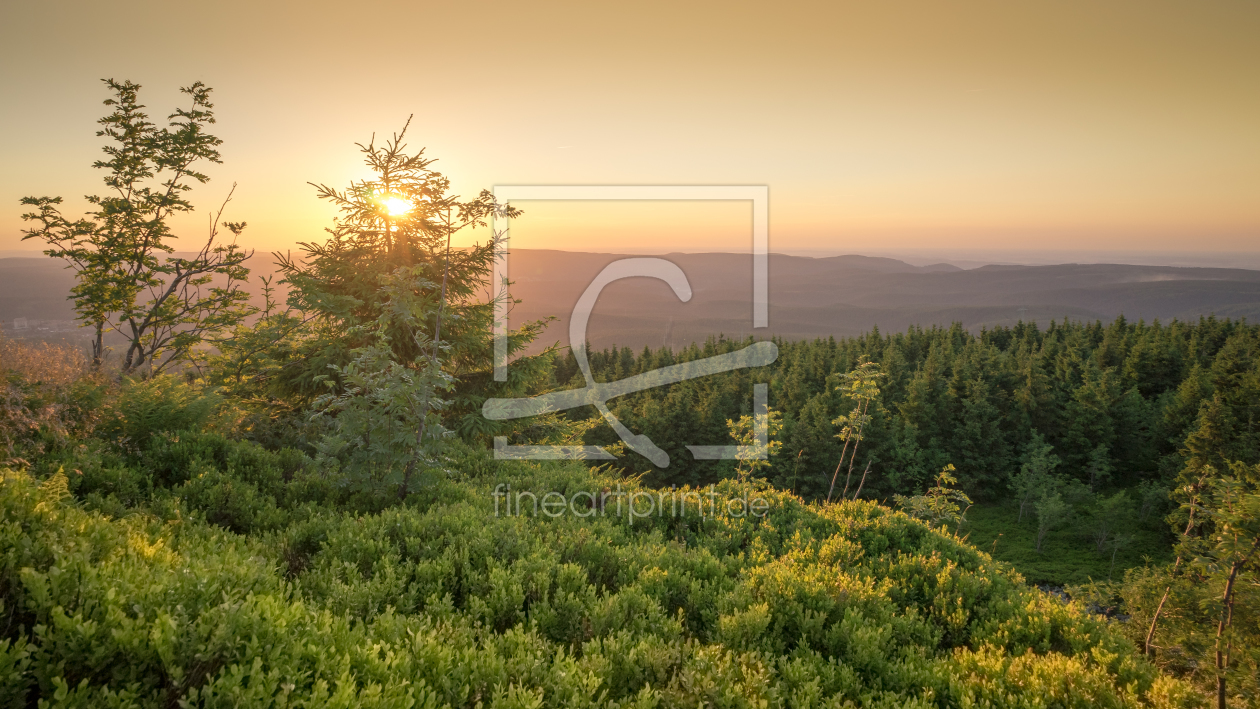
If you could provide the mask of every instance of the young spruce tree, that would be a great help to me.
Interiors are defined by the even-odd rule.
[[[344,191],[314,183],[319,197],[333,203],[339,211],[326,241],[301,243],[302,256],[277,255],[281,275],[289,286],[289,309],[301,313],[307,329],[291,362],[270,376],[288,396],[307,400],[330,428],[316,447],[326,456],[339,461],[348,481],[376,489],[393,485],[404,498],[425,470],[441,468],[441,441],[449,432],[481,440],[498,431],[479,412],[487,396],[514,395],[535,382],[550,362],[550,354],[514,360],[506,386],[492,383],[492,330],[496,302],[509,298],[505,284],[490,283],[498,234],[471,246],[452,248],[453,237],[463,230],[487,226],[491,216],[518,216],[520,211],[497,203],[487,190],[467,202],[450,193],[450,180],[435,170],[423,150],[407,153],[404,128],[381,146],[373,140],[359,146],[373,177],[352,183]],[[520,353],[539,333],[544,323],[530,321],[509,334],[509,356]]]

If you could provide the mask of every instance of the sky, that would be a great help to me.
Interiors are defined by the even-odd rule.
[[[250,223],[242,242],[264,251],[320,238],[332,215],[307,182],[342,185],[365,174],[354,143],[395,131],[414,113],[408,143],[425,149],[463,195],[498,184],[768,184],[771,250],[778,252],[896,254],[937,257],[1072,260],[1203,259],[1260,265],[1260,2],[1249,0],[1203,2],[870,2],[790,3],[692,2],[584,3],[324,2],[4,2],[0,12],[0,251],[33,248],[20,242],[22,195],[62,195],[72,213],[85,207],[82,195],[101,192],[95,119],[105,114],[103,77],[136,81],[153,116],[164,116],[177,104],[179,87],[200,80],[213,87],[224,161],[192,196],[200,211],[177,225],[190,243],[206,233],[206,212],[238,184],[227,216]],[[512,229],[513,246],[613,252],[744,251],[752,239],[746,203],[533,203]]]

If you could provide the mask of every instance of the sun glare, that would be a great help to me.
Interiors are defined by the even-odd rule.
[[[382,198],[381,203],[386,209],[390,216],[398,216],[408,213],[414,206],[412,202],[403,198],[391,195]]]

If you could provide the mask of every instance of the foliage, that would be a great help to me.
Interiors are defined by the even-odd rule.
[[[1197,545],[1199,553],[1192,562],[1193,571],[1223,587],[1216,608],[1217,622],[1213,645],[1218,694],[1218,706],[1225,707],[1231,668],[1238,674],[1230,665],[1235,645],[1241,645],[1242,655],[1256,659],[1255,647],[1249,648],[1247,635],[1238,633],[1234,623],[1234,613],[1240,586],[1255,585],[1260,567],[1260,468],[1250,471],[1235,463],[1234,474],[1212,479],[1210,500],[1206,512],[1214,534]],[[1254,681],[1255,665],[1243,666]],[[1254,692],[1248,692],[1250,700],[1258,698]]]
[[[1110,496],[1098,495],[1089,515],[1088,525],[1098,553],[1104,553],[1116,540],[1123,530],[1129,528],[1133,524],[1134,510],[1127,491],[1122,490]]]
[[[151,371],[108,388],[81,366],[34,365],[29,350],[0,363],[6,389],[0,422],[7,458],[26,470],[0,472],[0,697],[13,706],[871,706],[1194,707],[1203,689],[1245,703],[1256,699],[1260,452],[1260,326],[1205,318],[1196,323],[1027,323],[970,334],[957,327],[780,344],[776,363],[618,397],[615,414],[678,461],[666,471],[627,454],[614,465],[494,460],[483,448],[492,434],[538,443],[595,444],[625,455],[588,409],[502,425],[479,416],[486,397],[527,395],[572,385],[578,372],[572,352],[521,356],[545,323],[527,323],[509,335],[510,381],[493,383],[491,327],[509,284],[489,282],[498,235],[468,248],[451,248],[452,235],[516,213],[486,193],[461,201],[423,153],[407,153],[403,133],[359,146],[373,176],[341,190],[315,185],[339,211],[327,238],[279,259],[288,305],[281,310],[266,279],[262,311],[244,307],[242,251],[210,240],[195,259],[158,258],[172,251],[167,218],[186,210],[198,160],[218,161],[207,88],[188,87],[194,105],[161,130],[146,121],[134,84],[108,82],[117,94],[106,127],[110,195],[81,221],[62,217],[59,198],[28,198],[37,237],[81,272],[75,296],[81,320],[97,327],[94,363],[100,365],[105,328],[130,329],[124,372]],[[1087,592],[1134,618],[1120,627],[1028,586],[1013,568],[965,541],[1009,548],[1042,578],[1077,560],[1074,579],[1134,565],[1135,547],[1162,552],[1168,534],[1149,529],[1171,496],[1176,561],[1128,571],[1123,584],[1092,583]],[[596,378],[605,382],[749,345],[718,338],[681,350],[587,352]],[[685,448],[731,437],[740,448],[737,462],[692,461]],[[657,497],[659,513],[621,517],[626,495]],[[750,392],[767,383],[776,409],[753,413]],[[967,520],[972,496],[993,503],[1010,493],[1019,507],[989,504]],[[574,502],[557,518],[546,507],[554,494]],[[522,512],[522,495],[544,500],[544,514]],[[892,494],[902,513],[859,498]],[[188,361],[184,380],[161,375],[161,368]],[[685,501],[666,516],[666,492]],[[832,503],[842,466],[846,485]]]
[[[214,121],[209,88],[198,82],[180,90],[190,98],[191,107],[176,109],[163,129],[150,122],[138,100],[139,84],[103,80],[115,96],[105,101],[114,111],[98,121],[103,127],[97,134],[114,141],[103,149],[109,159],[96,161],[93,166],[106,171],[107,196],[87,196],[94,209],[75,221],[61,214],[61,197],[24,197],[21,204],[36,208],[22,217],[35,223],[23,238],[44,241],[49,256],[64,259],[79,279],[71,294],[80,321],[94,328],[93,361],[99,367],[105,354],[103,336],[109,329],[119,332],[128,344],[120,367],[125,375],[147,366],[149,372],[159,372],[194,355],[195,350],[237,324],[252,311],[240,286],[249,272],[243,265],[250,255],[234,243],[218,243],[219,225],[240,236],[245,222],[220,222],[223,208],[212,218],[208,238],[192,258],[166,256],[174,251],[170,217],[194,210],[187,194],[195,183],[204,184],[210,178],[196,169],[199,162],[219,163],[221,140],[205,131]]]
[[[1025,460],[1018,474],[1011,478],[1010,489],[1019,503],[1019,522],[1023,519],[1027,507],[1042,497],[1055,486],[1056,482],[1053,472],[1060,462],[1059,458],[1052,454],[1053,447],[1046,443],[1040,434],[1034,432],[1025,455]]]
[[[162,438],[161,453],[143,459],[166,470],[150,504],[116,520],[79,507],[61,475],[43,483],[9,472],[0,483],[0,663],[3,694],[22,705],[40,698],[70,706],[236,705],[363,706],[963,706],[1168,707],[1196,705],[1189,688],[1159,674],[1102,622],[1024,585],[1010,569],[915,520],[862,500],[817,507],[756,482],[724,481],[716,492],[719,503],[754,494],[768,501],[767,517],[702,516],[694,509],[677,518],[540,517],[495,515],[490,492],[496,482],[537,493],[597,489],[613,481],[573,463],[487,462],[483,452],[458,451],[463,480],[440,479],[403,505],[365,515],[335,496],[291,503],[291,488],[308,489],[299,471],[286,480],[272,453],[218,436]],[[185,506],[207,502],[231,515],[208,523]],[[199,487],[172,503],[167,494]]]
[[[23,466],[45,454],[71,444],[74,437],[90,431],[96,420],[106,387],[99,377],[89,374],[83,352],[69,345],[33,344],[6,338],[0,333],[0,412],[0,465]]]
[[[147,449],[156,433],[201,430],[211,427],[224,402],[213,390],[206,390],[171,376],[158,376],[145,380],[128,380],[105,408],[99,427],[98,434],[126,450],[139,451]]]
[[[854,408],[854,402],[835,389],[838,375],[853,371],[863,356],[880,365],[879,398],[871,404],[854,470],[872,466],[863,494],[878,499],[925,488],[945,464],[957,465],[960,487],[979,503],[1005,500],[1034,447],[1050,446],[1055,476],[1094,484],[1094,493],[1111,493],[1149,483],[1155,487],[1154,507],[1190,457],[1198,456],[1224,471],[1226,459],[1260,464],[1260,435],[1253,403],[1260,399],[1260,325],[1205,317],[1197,322],[1144,323],[1119,319],[1109,324],[1056,321],[1046,325],[1027,323],[969,333],[959,326],[919,328],[889,335],[876,330],[859,337],[801,341],[775,340],[780,357],[770,366],[721,374],[619,397],[609,407],[629,429],[648,436],[670,455],[672,465],[661,470],[633,452],[617,462],[623,469],[656,485],[708,484],[724,473],[717,462],[692,460],[685,445],[715,444],[727,438],[725,421],[750,413],[754,384],[769,383],[771,406],[783,412],[783,452],[772,459],[766,477],[779,487],[793,487],[808,499],[824,499],[843,447],[831,422]],[[751,342],[715,338],[680,350],[615,348],[589,352],[591,370],[597,381],[610,381],[671,364],[734,351]],[[552,365],[554,385],[567,385],[577,371],[576,362],[566,354]],[[615,434],[603,426],[588,433],[584,443],[602,445],[616,440]],[[589,419],[592,409],[571,411],[573,420]]]
[[[1040,551],[1036,548],[1037,526],[1032,512],[1017,522],[1018,508],[1010,504],[979,502],[969,509],[958,531],[970,544],[1018,570],[1030,583],[1053,587],[1082,587],[1096,581],[1102,582],[1111,575],[1118,580],[1129,569],[1172,561],[1174,557],[1165,526],[1153,520],[1118,530],[1128,541],[1118,547],[1109,544],[1104,554],[1098,552],[1094,538],[1078,519],[1049,531],[1043,539]],[[1124,613],[1116,599],[1098,606],[1115,608],[1117,612]]]
[[[1037,523],[1036,550],[1040,552],[1045,537],[1052,530],[1066,522],[1072,510],[1071,506],[1063,499],[1063,495],[1057,491],[1049,491],[1041,496],[1035,504],[1035,508]]]
[[[953,474],[955,467],[947,464],[937,475],[936,484],[923,495],[908,497],[898,495],[894,497],[895,502],[907,515],[924,521],[933,529],[952,523],[956,527],[965,521],[966,510],[972,505],[971,499],[963,492],[952,487],[958,481]]]
[[[1091,491],[1096,491],[1110,476],[1112,468],[1108,446],[1099,443],[1091,452],[1086,465],[1089,481],[1089,487]]]
[[[453,439],[441,450],[446,470],[400,500],[343,484],[295,449],[274,451],[202,429],[224,426],[222,394],[162,377],[123,385],[95,431],[102,439],[47,452],[32,470],[52,481],[41,490],[27,475],[10,475],[0,487],[0,613],[3,695],[96,705],[315,703],[357,705],[395,701],[471,706],[488,703],[692,706],[697,704],[791,706],[866,704],[941,706],[969,705],[1193,706],[1189,688],[1157,672],[1101,621],[1026,586],[1009,567],[908,517],[862,500],[815,506],[751,478],[723,480],[716,492],[718,504],[758,495],[771,504],[766,518],[681,514],[628,521],[611,516],[551,518],[496,515],[490,492],[497,482],[540,495],[638,485],[572,464],[495,461]],[[420,286],[380,296],[386,318],[404,317]],[[963,498],[944,475],[929,496],[946,513]],[[362,372],[367,378],[388,375],[396,355],[390,342]],[[379,331],[409,333],[391,321],[361,333],[366,355]],[[354,386],[355,370],[329,370]]]
[[[772,409],[768,409],[763,413],[741,416],[738,421],[728,420],[727,425],[731,437],[737,447],[735,476],[742,480],[754,477],[756,472],[770,467],[769,458],[780,450],[782,442],[777,439],[782,430],[781,413]],[[758,436],[758,429],[764,432],[764,436]]]
[[[332,429],[316,446],[322,456],[337,459],[348,473],[347,480],[374,490],[396,484],[400,498],[405,498],[419,474],[428,469],[439,468],[440,443],[449,432],[443,427],[438,413],[449,403],[440,396],[453,386],[453,378],[443,371],[439,354],[446,349],[442,343],[428,341],[419,323],[425,313],[424,302],[414,295],[430,284],[415,276],[408,277],[406,268],[383,280],[385,308],[370,329],[371,341],[351,352],[355,359],[345,366],[330,365],[334,373],[323,380],[333,391],[314,402],[320,416],[333,416]],[[390,333],[409,333],[416,347],[415,361],[405,365],[396,361]],[[348,334],[353,338],[361,334],[353,331]]]
[[[291,309],[280,310],[271,276],[259,279],[264,305],[253,321],[239,323],[216,343],[216,348],[196,364],[206,383],[222,390],[233,399],[268,413],[282,411],[292,413],[296,403],[287,401],[273,383],[284,367],[295,365],[301,343],[306,336],[307,319]]]
[[[879,364],[867,360],[862,356],[853,370],[839,376],[840,382],[835,388],[844,398],[853,402],[855,407],[848,414],[837,417],[832,424],[841,428],[836,437],[844,441],[839,461],[832,476],[827,498],[830,501],[840,469],[844,462],[845,454],[852,444],[846,476],[846,484],[841,496],[846,498],[852,476],[854,463],[859,445],[863,439],[863,431],[872,420],[869,412],[870,404],[879,396],[878,379],[884,376],[879,370]],[[864,484],[866,476],[864,472],[862,481]]]
[[[1121,583],[1091,585],[1080,590],[1080,595],[1114,600],[1132,619],[1122,627],[1165,671],[1192,679],[1204,692],[1214,694],[1217,706],[1253,705],[1260,695],[1260,599],[1256,550],[1260,539],[1260,468],[1234,463],[1224,476],[1210,466],[1185,471],[1185,477],[1195,479],[1175,492],[1181,507],[1168,517],[1178,535],[1175,563],[1142,566],[1129,570]]]
[[[289,287],[288,304],[305,322],[303,338],[283,342],[285,366],[267,373],[263,382],[282,398],[308,404],[325,393],[330,367],[345,367],[366,348],[387,340],[392,362],[412,370],[436,355],[454,384],[444,414],[445,426],[468,438],[487,439],[498,428],[479,414],[481,405],[488,396],[511,395],[535,384],[548,357],[519,357],[523,349],[540,333],[543,322],[528,322],[508,334],[508,355],[516,358],[505,385],[492,382],[492,330],[495,307],[506,299],[505,284],[490,284],[498,235],[470,247],[451,249],[451,238],[462,230],[487,226],[492,216],[519,216],[519,210],[496,203],[488,190],[467,201],[449,193],[450,180],[435,170],[422,149],[410,155],[405,148],[406,127],[379,147],[374,140],[359,146],[373,178],[352,183],[344,190],[315,184],[318,196],[337,206],[338,215],[326,241],[301,243],[302,256],[277,255],[280,272]],[[409,278],[414,288],[408,319],[380,320],[394,301],[387,280]],[[430,343],[440,343],[439,352],[427,352]]]

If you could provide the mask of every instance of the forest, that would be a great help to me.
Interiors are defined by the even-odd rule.
[[[1083,484],[1091,491],[1148,486],[1163,491],[1192,456],[1223,469],[1225,460],[1260,463],[1260,326],[1206,317],[1196,323],[1129,323],[1122,317],[1110,324],[1051,321],[1043,330],[1033,323],[969,333],[958,326],[884,335],[877,329],[862,337],[811,341],[776,341],[779,359],[768,367],[721,374],[619,398],[613,412],[633,430],[648,434],[680,464],[659,470],[641,456],[628,456],[627,465],[655,484],[699,484],[722,476],[719,462],[690,460],[685,443],[720,441],[726,434],[726,420],[751,413],[753,383],[769,383],[770,406],[782,412],[782,442],[770,481],[807,498],[823,497],[842,446],[834,420],[852,404],[840,381],[862,361],[878,363],[881,375],[857,462],[859,469],[872,462],[866,496],[877,499],[926,485],[945,464],[957,465],[960,485],[978,500],[1006,496],[1022,466],[1037,457],[1058,459],[1051,467],[1058,478]],[[613,349],[587,352],[595,380],[608,382],[671,364],[733,351],[750,343],[714,338],[681,351]],[[561,386],[582,381],[574,356],[567,352],[555,362],[553,380]]]
[[[546,321],[525,322],[509,333],[509,380],[493,380],[491,323],[511,293],[490,282],[498,233],[473,248],[451,248],[453,235],[518,211],[485,193],[461,199],[421,150],[407,150],[407,130],[357,146],[373,177],[341,187],[311,185],[339,214],[324,235],[277,259],[286,297],[267,279],[252,284],[237,238],[248,228],[214,211],[200,252],[174,256],[171,216],[193,210],[189,195],[209,179],[198,166],[220,161],[210,88],[194,83],[164,127],[151,122],[134,83],[107,81],[105,195],[89,197],[84,216],[66,216],[61,197],[26,197],[28,236],[75,271],[74,309],[91,340],[86,347],[0,338],[0,705],[11,707],[544,707],[1136,707],[1253,706],[1260,695],[1260,565],[1259,328],[1241,321],[1053,323],[969,332],[960,326],[812,341],[779,340],[774,364],[674,384],[610,401],[619,421],[671,454],[665,469],[628,450],[591,409],[498,422],[481,415],[486,400],[566,390],[585,382],[571,351],[529,347],[545,335]],[[606,382],[752,345],[718,337],[682,349],[589,351],[594,378]],[[603,446],[615,461],[496,459],[494,439],[519,443]],[[614,494],[703,493],[714,505],[634,518],[605,501]],[[500,489],[591,501],[571,514],[500,514]],[[735,444],[753,452],[728,461],[694,461],[684,446]],[[764,515],[714,513],[755,497]],[[753,410],[753,385],[768,384],[768,412]],[[111,352],[106,333],[126,342]]]
[[[826,499],[842,453],[841,420],[853,402],[840,381],[862,361],[876,363],[882,373],[857,453],[846,459],[841,481],[868,498],[890,503],[896,495],[926,489],[945,465],[953,465],[961,488],[975,501],[973,543],[985,547],[1003,534],[1003,555],[1035,580],[1059,586],[1111,575],[1117,556],[1122,569],[1141,564],[1144,558],[1169,559],[1176,535],[1163,520],[1175,505],[1168,494],[1190,470],[1260,464],[1257,413],[1260,389],[1256,326],[1207,317],[1196,323],[1050,323],[1043,331],[1032,323],[971,334],[956,327],[807,342],[777,341],[779,359],[769,367],[731,372],[619,398],[612,410],[630,429],[645,434],[671,454],[671,467],[663,469],[632,453],[618,463],[654,485],[703,485],[730,474],[730,462],[692,460],[684,445],[723,439],[728,421],[750,413],[753,383],[768,383],[771,407],[781,411],[781,446],[774,451],[765,477],[775,485],[809,499]],[[748,344],[715,338],[682,351],[612,349],[587,353],[595,380],[607,382],[670,364],[732,351]],[[554,382],[582,382],[574,357],[568,352],[554,364]],[[595,444],[615,441],[608,428],[593,428],[585,436]],[[1025,550],[1009,544],[1022,533],[1028,537]]]

